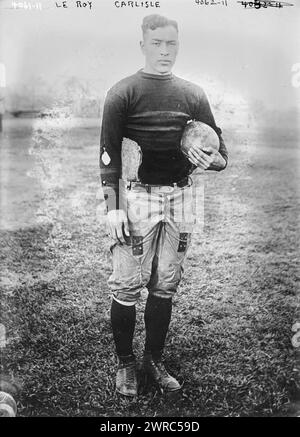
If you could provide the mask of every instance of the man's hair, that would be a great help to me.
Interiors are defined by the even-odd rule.
[[[176,21],[174,20],[169,19],[163,16],[157,14],[154,14],[144,17],[143,22],[141,28],[142,28],[143,36],[144,36],[147,30],[155,30],[156,28],[169,26],[173,26],[176,30],[178,33],[178,25]]]

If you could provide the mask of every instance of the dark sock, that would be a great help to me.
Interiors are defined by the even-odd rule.
[[[123,305],[119,303],[113,299],[111,307],[111,322],[114,340],[118,357],[123,361],[126,361],[126,357],[133,356],[133,351],[132,345],[135,326],[136,316],[136,312],[135,305],[127,306]]]
[[[147,300],[144,317],[145,321],[146,333],[145,352],[150,352],[155,361],[161,359],[167,333],[171,318],[172,306],[172,298],[162,298],[151,295],[149,295]]]

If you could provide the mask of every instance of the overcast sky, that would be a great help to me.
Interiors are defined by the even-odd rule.
[[[50,83],[63,76],[78,76],[107,88],[120,78],[133,73],[143,66],[143,59],[139,46],[141,35],[140,25],[143,17],[151,13],[160,13],[178,21],[180,36],[180,50],[174,70],[175,74],[198,82],[210,80],[214,83],[218,83],[222,89],[229,90],[245,99],[261,99],[270,107],[288,107],[299,102],[299,90],[291,86],[291,69],[293,64],[300,62],[300,5],[298,0],[293,1],[298,4],[293,7],[246,10],[234,0],[228,0],[228,6],[217,5],[213,6],[197,5],[194,0],[160,0],[161,8],[115,8],[113,0],[97,0],[92,2],[92,9],[77,9],[73,0],[67,0],[68,9],[57,8],[54,1],[45,0],[40,2],[44,10],[12,10],[10,1],[0,0],[0,25],[1,31],[0,62],[4,62],[6,69],[6,83],[11,86],[16,83],[31,81],[33,77],[40,76]]]

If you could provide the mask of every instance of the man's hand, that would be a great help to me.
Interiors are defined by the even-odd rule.
[[[125,236],[130,237],[129,230],[127,216],[124,210],[120,209],[122,210],[112,210],[107,213],[107,223],[108,231],[110,235],[113,239],[121,244],[126,243],[125,238]]]
[[[189,160],[196,166],[206,170],[211,166],[216,167],[221,170],[226,166],[226,162],[219,152],[215,149],[213,147],[207,146],[200,149],[200,148],[196,146],[192,146],[189,150],[188,155]]]

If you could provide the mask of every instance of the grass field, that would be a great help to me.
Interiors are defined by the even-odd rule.
[[[108,252],[109,242],[100,219],[101,209],[98,163],[99,127],[81,121],[72,125],[60,120],[35,122],[6,120],[1,138],[1,321],[7,328],[7,345],[2,351],[2,372],[21,378],[23,388],[18,404],[19,416],[276,416],[293,414],[290,403],[299,401],[299,366],[291,341],[293,324],[300,320],[297,304],[299,277],[299,154],[297,150],[297,133],[287,129],[223,129],[230,156],[230,164],[224,172],[206,174],[204,231],[196,234],[185,265],[185,275],[175,300],[165,358],[168,368],[184,382],[182,396],[175,400],[167,400],[152,389],[133,400],[123,399],[114,392],[116,362],[109,319],[110,296],[106,281],[112,265]],[[135,344],[137,355],[141,357],[144,339],[143,316],[145,300],[139,302]]]

